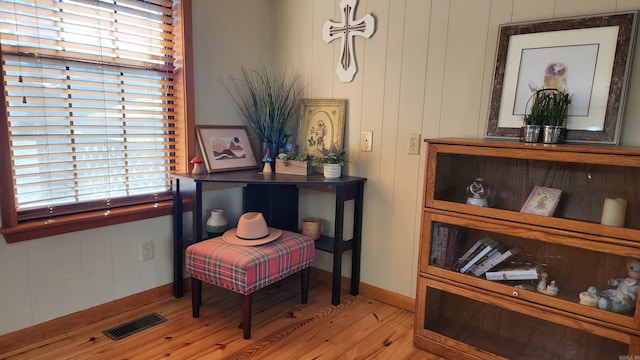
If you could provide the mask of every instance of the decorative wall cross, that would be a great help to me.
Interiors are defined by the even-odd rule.
[[[357,35],[367,38],[370,38],[374,31],[375,23],[373,16],[369,14],[358,20],[354,20],[355,9],[358,0],[341,0],[340,5],[342,9],[342,23],[336,23],[330,20],[325,22],[322,31],[323,39],[327,44],[337,38],[342,38],[342,46],[339,60],[336,71],[339,78],[342,82],[351,82],[354,76],[357,71],[357,67],[353,50],[353,37]]]

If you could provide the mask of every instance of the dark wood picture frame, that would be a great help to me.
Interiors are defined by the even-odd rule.
[[[595,31],[617,28],[617,38],[607,40],[602,43],[594,42],[599,46],[606,45],[613,49],[611,56],[612,69],[596,67],[611,76],[597,77],[591,90],[586,90],[590,97],[596,89],[597,81],[605,82],[598,89],[606,89],[587,100],[596,101],[600,99],[604,106],[596,108],[590,102],[586,111],[597,110],[602,111],[602,116],[597,116],[596,121],[600,121],[600,126],[581,128],[578,120],[572,124],[571,115],[567,125],[566,142],[584,143],[618,144],[625,97],[634,44],[638,11],[628,11],[598,15],[506,24],[500,25],[493,80],[485,138],[508,138],[519,139],[521,135],[521,125],[515,125],[514,120],[503,122],[500,115],[509,112],[515,113],[514,99],[516,95],[513,87],[509,85],[520,80],[514,78],[514,72],[517,78],[520,64],[516,61],[509,62],[509,54],[515,53],[511,60],[520,60],[520,54],[509,48],[514,39],[519,39],[528,44],[528,48],[549,48],[549,42],[542,41],[537,45],[535,40],[539,37],[553,37],[553,41],[563,47],[594,43],[593,37],[589,36]],[[597,66],[604,66],[601,61]],[[584,43],[578,40],[583,37]],[[596,60],[600,60],[600,52]],[[576,41],[572,42],[574,36]]]

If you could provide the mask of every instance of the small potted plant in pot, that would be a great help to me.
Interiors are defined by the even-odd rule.
[[[346,155],[346,150],[340,149],[337,143],[334,143],[331,148],[327,149],[323,147],[321,151],[322,155],[313,158],[313,165],[323,165],[323,173],[325,178],[330,179],[335,179],[341,177],[341,169],[344,164],[348,162]]]
[[[564,92],[558,90],[550,89],[547,93],[547,105],[546,116],[543,123],[543,143],[560,143],[564,142],[568,112],[568,108],[571,102],[571,96]]]
[[[544,120],[544,116],[543,109],[541,106],[543,95],[544,95],[542,91],[535,91],[528,100],[527,104],[532,101],[531,107],[529,113],[524,115],[524,123],[522,128],[524,141],[529,142],[538,142],[541,127]]]
[[[538,142],[539,135],[541,132],[545,143],[557,143],[562,142],[566,124],[568,112],[568,107],[571,101],[570,95],[560,90],[544,88],[535,91],[528,100],[532,103],[528,113],[524,116],[523,137],[526,142]]]
[[[313,170],[312,165],[312,157],[305,153],[299,151],[299,147],[296,143],[289,152],[282,147],[276,159],[276,173],[296,175],[307,175],[311,174]]]

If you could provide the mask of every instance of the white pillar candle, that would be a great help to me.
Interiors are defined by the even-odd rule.
[[[623,227],[625,219],[627,203],[626,199],[617,198],[613,199],[609,198],[605,198],[604,203],[602,216],[601,220],[601,224],[606,225],[619,227]]]

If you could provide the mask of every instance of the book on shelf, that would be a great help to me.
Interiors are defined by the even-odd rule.
[[[463,240],[466,235],[465,229],[461,227],[457,226],[451,226],[449,230],[447,247],[446,247],[443,267],[447,269],[451,269],[454,263],[460,255],[460,246]]]
[[[494,257],[497,254],[501,252],[505,251],[506,245],[502,244],[498,242],[498,244],[491,250],[479,259],[472,265],[468,268],[466,272],[472,272],[481,264],[490,258]]]
[[[542,270],[539,264],[532,264],[523,264],[510,266],[506,266],[502,268],[494,270],[487,271],[485,274],[487,280],[491,280],[495,281],[500,280],[533,280],[538,279]]]
[[[453,265],[453,269],[457,271],[459,271],[464,265],[471,257],[474,253],[478,252],[483,245],[486,238],[485,238],[478,240],[469,248],[465,251],[463,255],[459,257],[455,263]]]
[[[451,268],[455,259],[457,258],[459,244],[463,235],[463,229],[457,226],[439,223],[434,223],[432,232],[431,265],[446,268]]]
[[[488,257],[478,264],[472,271],[473,275],[477,276],[481,276],[486,272],[500,264],[511,257],[520,253],[521,249],[518,247],[516,247],[509,249],[505,246],[496,251],[493,255]]]
[[[432,226],[431,240],[431,244],[430,259],[429,263],[434,266],[439,266],[439,250],[440,246],[439,241],[440,241],[439,234],[439,228],[440,224],[435,222]]]
[[[446,254],[446,249],[448,245],[449,240],[448,235],[449,237],[449,227],[444,224],[440,223],[438,225],[439,249],[438,247],[438,266],[443,268],[445,262]]]
[[[535,186],[527,199],[521,209],[520,212],[546,216],[553,216],[554,213],[559,203],[562,191],[557,189],[539,186]]]
[[[499,242],[487,236],[483,240],[483,242],[478,251],[473,255],[470,258],[459,270],[461,273],[465,273],[471,270],[476,263],[483,258],[492,251],[497,248],[500,244]]]

